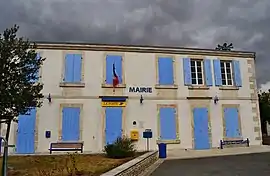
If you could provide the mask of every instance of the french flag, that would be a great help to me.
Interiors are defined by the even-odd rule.
[[[113,88],[115,88],[119,83],[119,78],[116,72],[115,65],[114,63],[113,65]]]

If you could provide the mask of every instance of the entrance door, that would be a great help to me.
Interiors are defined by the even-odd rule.
[[[106,144],[111,144],[116,141],[117,138],[122,136],[122,108],[116,107],[107,107],[105,110],[106,117],[105,119],[106,123],[105,126]]]
[[[237,138],[241,136],[239,128],[238,113],[238,109],[236,108],[224,108],[224,112],[225,128],[225,134],[227,138]]]
[[[36,113],[36,109],[32,109],[26,114],[28,115],[20,115],[18,119],[17,140],[16,143],[17,154],[31,154],[35,152],[35,129]]]
[[[210,147],[208,131],[208,109],[206,108],[195,108],[193,109],[194,127],[194,148],[198,150],[207,149],[211,148]]]

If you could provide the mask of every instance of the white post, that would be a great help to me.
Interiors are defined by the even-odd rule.
[[[270,136],[270,126],[269,122],[266,123],[267,135]]]

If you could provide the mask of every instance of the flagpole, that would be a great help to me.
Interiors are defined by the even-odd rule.
[[[120,81],[117,81],[115,79],[119,80],[118,79],[115,69],[115,63],[113,63],[113,94],[115,94],[115,88],[119,82]],[[116,84],[115,81],[116,81],[117,82]]]

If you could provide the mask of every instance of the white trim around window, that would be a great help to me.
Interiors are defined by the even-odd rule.
[[[225,86],[233,86],[234,84],[233,79],[233,75],[232,62],[230,61],[221,61],[220,64],[221,71],[222,85]]]
[[[204,67],[203,60],[190,59],[192,60],[190,62],[191,66],[191,81],[192,85],[204,85],[205,82],[204,77]]]

